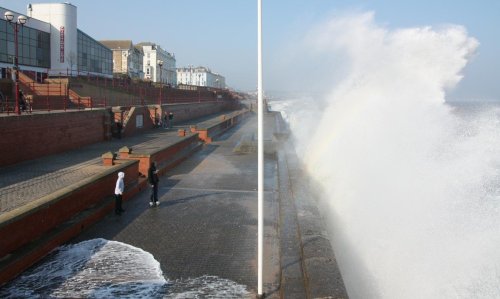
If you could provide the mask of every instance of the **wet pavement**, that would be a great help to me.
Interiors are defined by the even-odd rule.
[[[117,152],[123,146],[132,147],[137,150],[154,146],[158,144],[172,144],[180,140],[176,131],[181,128],[189,129],[189,124],[182,123],[170,129],[158,128],[143,134],[121,139],[114,139],[93,144],[81,148],[28,161],[5,167],[0,167],[0,214],[11,211],[23,205],[105,170],[106,168],[102,163],[101,155],[107,152]],[[217,114],[196,120],[200,121],[206,121],[206,119],[217,118]]]
[[[124,203],[125,212],[121,216],[110,214],[75,238],[72,243],[101,238],[131,245],[150,253],[159,263],[164,275],[168,281],[174,281],[173,287],[180,293],[193,287],[190,281],[228,281],[244,286],[254,297],[257,287],[257,155],[256,148],[257,118],[252,116],[227,131],[160,178],[159,192],[160,202],[159,207],[149,207],[149,190],[143,191]],[[265,212],[264,247],[264,290],[267,298],[347,298],[328,238],[323,229],[319,213],[308,189],[302,187],[306,181],[295,156],[290,152],[278,149],[277,154],[265,154],[264,207]],[[100,156],[107,151],[117,152],[122,146],[147,147],[157,142],[174,142],[177,138],[178,125],[172,130],[157,129],[143,135],[96,144],[80,149],[0,169],[0,213],[16,207],[26,201],[32,200],[86,177],[93,171],[98,171],[102,162]],[[273,152],[277,146],[274,142],[275,116],[270,113],[265,115],[264,141],[269,145],[267,152]],[[184,128],[202,121],[211,121],[208,116],[204,120],[183,124]]]
[[[257,244],[257,152],[243,152],[235,150],[242,140],[257,133],[255,117],[228,131],[196,153],[160,179],[159,197],[161,204],[157,207],[149,208],[149,192],[143,192],[124,204],[125,212],[120,216],[110,215],[83,233],[74,242],[98,238],[123,242],[140,248],[152,254],[160,263],[164,275],[171,280],[175,280],[200,277],[208,275],[230,280],[246,286],[254,294],[257,287],[256,264]],[[267,157],[265,161],[265,246],[264,277],[265,291],[269,297],[278,297],[279,275],[280,268],[278,231],[279,211],[277,187],[277,165],[274,157]]]

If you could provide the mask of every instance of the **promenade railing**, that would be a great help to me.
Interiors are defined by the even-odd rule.
[[[103,108],[117,106],[135,106],[189,103],[215,103],[234,99],[227,90],[207,87],[184,85],[176,87],[167,84],[113,77],[109,78],[93,75],[89,73],[82,74],[76,73],[71,77],[61,72],[61,76],[50,78],[48,72],[41,76],[32,72],[20,73],[19,79],[21,89],[23,93],[23,99],[20,103],[25,103],[26,108],[23,112],[30,113],[34,111],[43,111]],[[15,109],[15,97],[11,95],[3,100],[0,104],[0,113],[13,113]],[[92,87],[95,92],[91,95],[82,95],[86,91],[83,85]]]

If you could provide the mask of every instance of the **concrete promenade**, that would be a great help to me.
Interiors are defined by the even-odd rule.
[[[107,152],[117,152],[123,146],[132,147],[137,150],[152,148],[161,145],[167,145],[178,141],[177,130],[183,128],[189,131],[189,126],[211,121],[219,116],[212,115],[176,125],[171,129],[158,128],[147,133],[126,138],[97,143],[78,149],[44,157],[0,168],[0,214],[10,211],[60,189],[102,171],[107,168],[102,163],[101,155]]]
[[[229,280],[242,285],[254,296],[257,288],[257,188],[256,117],[251,117],[246,121],[227,131],[160,178],[160,206],[149,208],[149,190],[139,193],[124,203],[125,212],[121,216],[110,214],[87,229],[71,242],[77,242],[98,238],[123,242],[142,249],[150,253],[159,261],[164,274],[171,282],[208,275]],[[267,129],[264,137],[268,151],[277,153],[265,156],[265,217],[264,288],[267,298],[348,298],[319,214],[312,199],[307,193],[307,186],[301,186],[301,171],[296,159],[290,151],[280,149],[273,135],[276,127],[275,115],[266,113],[265,125]],[[156,129],[144,135],[95,144],[81,149],[3,168],[0,173],[0,214],[4,213],[102,170],[102,153],[109,151],[116,152],[120,147],[147,148],[177,140],[177,129],[213,121],[209,117],[178,126],[173,130]]]
[[[117,152],[122,146],[133,146],[135,150],[144,147],[150,147],[156,144],[165,144],[172,143],[178,139],[176,130],[165,130],[159,128],[146,134],[131,137],[124,139],[114,139],[110,141],[98,143],[75,150],[62,153],[20,163],[10,166],[0,168],[0,214],[12,210],[74,183],[78,182],[90,176],[101,172],[106,168],[102,162],[101,155],[108,151]]]

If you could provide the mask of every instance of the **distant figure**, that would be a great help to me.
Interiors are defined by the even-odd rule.
[[[169,125],[167,112],[165,112],[162,123],[163,128],[167,129],[168,127],[169,129]]]
[[[125,176],[124,172],[119,172],[118,174],[118,178],[116,182],[115,189],[115,214],[120,215],[124,210],[122,207],[122,197],[124,190],[124,176]]]
[[[19,106],[21,110],[22,111],[26,111],[27,106],[25,98],[23,93],[22,90],[19,90],[18,97],[19,102]]]
[[[122,127],[123,127],[120,121],[118,121],[117,123],[116,121],[117,137],[119,139],[121,139]]]
[[[0,90],[0,112],[3,112],[4,108],[5,97],[3,93]]]
[[[154,123],[154,128],[159,128],[160,126],[161,119],[161,115],[157,114],[155,114]]]
[[[150,205],[151,207],[155,205],[157,206],[159,205],[158,196],[158,184],[159,182],[158,171],[156,167],[156,162],[151,162],[150,169],[149,167],[148,174],[148,181],[151,187],[150,200]]]
[[[169,128],[173,127],[172,126],[172,122],[173,123],[174,116],[173,112],[170,112],[169,115],[168,120],[169,118]]]

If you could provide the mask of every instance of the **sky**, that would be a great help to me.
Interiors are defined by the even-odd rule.
[[[480,0],[476,1],[460,0],[398,0],[263,0],[263,28],[264,90],[307,90],[314,78],[310,73],[320,66],[317,61],[308,61],[307,56],[296,55],[284,65],[283,61],[296,44],[301,44],[309,31],[323,22],[347,12],[373,12],[375,21],[379,26],[390,29],[428,26],[437,27],[447,24],[464,25],[470,36],[476,38],[480,44],[476,54],[463,72],[465,77],[453,93],[457,99],[479,98],[500,100],[500,60],[498,56],[500,52],[500,0]],[[224,76],[229,87],[244,91],[255,90],[257,85],[257,0],[185,0],[181,1],[159,0],[132,1],[128,0],[72,0],[72,4],[78,7],[78,28],[97,40],[129,39],[136,43],[147,41],[155,42],[176,56],[178,67],[189,66],[205,66]],[[29,1],[17,0],[0,0],[1,7],[24,13]],[[290,76],[303,77],[303,84],[290,84]],[[62,2],[49,0],[32,3]]]

